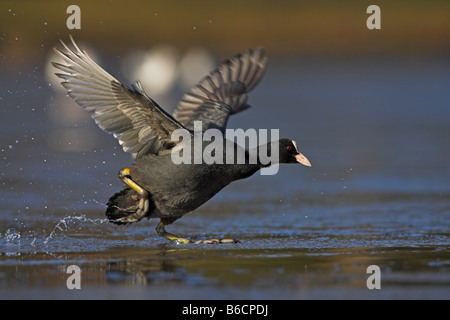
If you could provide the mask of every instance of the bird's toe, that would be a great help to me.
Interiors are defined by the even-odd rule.
[[[202,239],[195,241],[194,240],[194,244],[208,244],[231,243],[239,243],[239,240],[230,238],[221,238],[223,239],[216,238],[212,238],[210,239]]]

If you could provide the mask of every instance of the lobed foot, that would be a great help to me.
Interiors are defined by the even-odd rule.
[[[157,233],[161,236],[177,243],[183,243],[204,244],[234,243],[238,243],[239,241],[235,239],[228,238],[222,239],[217,238],[207,239],[202,239],[194,241],[190,240],[186,238],[180,237],[170,233],[165,230],[165,225],[161,220],[157,225],[156,229]]]
[[[213,238],[209,239],[203,239],[192,242],[195,244],[208,244],[231,243],[239,243],[239,240],[230,238]]]
[[[173,241],[177,243],[191,243],[191,240],[177,236],[166,231],[165,228],[165,224],[161,221],[160,221],[157,226],[156,229],[157,234],[169,240]]]
[[[139,201],[135,209],[135,212],[125,217],[118,219],[118,221],[125,223],[140,221],[148,212],[150,203],[148,197],[148,192],[131,179],[129,168],[124,168],[119,171],[119,178],[126,184],[138,193]]]

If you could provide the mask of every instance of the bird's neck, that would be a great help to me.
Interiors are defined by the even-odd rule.
[[[246,178],[252,175],[262,169],[278,163],[278,157],[272,156],[271,151],[271,143],[267,143],[269,144],[259,146],[254,148],[247,149],[245,152],[245,163],[235,165],[234,170],[240,178],[238,179]]]
[[[259,169],[271,166],[273,164],[279,163],[278,150],[275,151],[273,147],[274,142],[269,142],[269,143],[257,146],[258,147],[248,149],[247,151],[248,155],[249,163],[256,163],[259,167]]]

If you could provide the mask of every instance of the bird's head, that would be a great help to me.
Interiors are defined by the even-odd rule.
[[[297,145],[295,141],[290,139],[281,139],[278,141],[279,155],[279,163],[299,163],[309,167],[311,167],[311,163],[298,149]]]

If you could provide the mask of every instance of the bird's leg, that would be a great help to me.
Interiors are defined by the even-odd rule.
[[[131,179],[129,168],[124,168],[119,171],[119,178],[126,184],[131,188],[138,193],[139,197],[139,201],[136,212],[134,215],[138,222],[140,220],[147,214],[149,207],[148,192]]]
[[[165,224],[161,221],[160,221],[157,226],[156,229],[157,234],[165,238],[178,243],[191,243],[191,241],[189,239],[183,238],[167,232],[164,227],[165,227]]]

